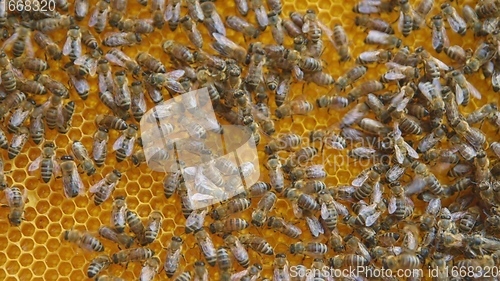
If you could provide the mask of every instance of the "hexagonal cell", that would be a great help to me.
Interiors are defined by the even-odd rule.
[[[86,210],[82,209],[79,209],[74,212],[75,220],[79,223],[84,223],[86,222],[88,218],[88,214]]]
[[[33,255],[35,259],[40,260],[44,260],[47,254],[47,250],[45,246],[43,245],[36,245],[33,251]]]
[[[61,234],[62,233],[62,229],[60,223],[50,223],[47,229],[48,232],[51,237],[59,237]]]
[[[40,245],[40,244],[44,245],[48,238],[48,232],[47,234],[46,230],[37,230],[34,235],[35,242]]]
[[[20,242],[19,245],[20,243],[21,248],[24,252],[28,252],[32,250],[34,246],[34,240],[30,237],[23,237]]]
[[[31,280],[33,276],[33,274],[30,268],[21,268],[18,275],[20,280]]]
[[[49,202],[45,200],[41,200],[37,202],[36,209],[39,212],[37,213],[43,214],[47,213],[50,208],[51,207]]]
[[[33,258],[32,254],[28,253],[24,253],[26,254],[22,254],[19,258],[19,262],[21,266],[26,267],[32,264],[33,262]]]
[[[45,229],[49,223],[49,221],[48,217],[39,215],[36,219],[35,224],[38,229]]]
[[[69,216],[64,215],[61,219],[61,221],[60,223],[63,229],[67,230],[72,228],[73,227],[75,223],[75,219],[74,219],[73,215]]]
[[[137,198],[143,203],[149,203],[152,197],[151,191],[147,189],[141,189],[137,195]]]
[[[7,255],[9,258],[10,259],[17,259],[21,253],[21,249],[16,245],[15,245],[12,244],[7,247]]]
[[[60,237],[55,237],[57,238],[49,238],[46,245],[49,252],[53,252],[58,250],[61,245],[61,241]],[[61,235],[62,237],[62,234]]]
[[[128,182],[125,188],[128,195],[130,196],[134,196],[139,192],[140,188],[140,187],[137,183],[133,182]]]
[[[51,268],[55,268],[60,262],[60,259],[57,253],[49,253],[45,262],[47,266]],[[69,252],[71,252],[70,250]]]
[[[73,212],[74,208],[75,207],[71,208],[71,206],[68,206],[66,202],[72,202],[70,201],[64,200],[64,196],[62,193],[56,192],[52,192],[49,196],[49,202],[51,202],[51,205],[54,206],[60,206],[64,213]]]
[[[60,280],[59,277],[60,276],[57,270],[58,269],[50,269],[46,270],[43,277],[44,277],[44,280]]]

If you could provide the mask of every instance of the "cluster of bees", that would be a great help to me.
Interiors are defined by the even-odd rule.
[[[149,18],[128,17],[128,0],[100,0],[92,7],[88,0],[64,1],[55,1],[58,11],[28,11],[15,14],[0,9],[0,25],[2,29],[0,113],[6,120],[0,131],[0,147],[6,150],[10,162],[23,152],[29,140],[43,151],[28,167],[29,172],[39,171],[42,182],[61,181],[67,201],[78,196],[92,196],[96,207],[112,199],[111,225],[100,227],[98,236],[116,242],[121,249],[108,256],[101,241],[91,231],[65,230],[63,239],[99,254],[88,265],[87,276],[99,280],[121,280],[104,272],[113,264],[143,263],[139,280],[151,280],[161,273],[176,281],[209,280],[208,268],[217,266],[219,280],[332,280],[322,269],[356,267],[400,269],[438,268],[438,280],[449,280],[451,265],[480,271],[500,264],[500,241],[496,234],[500,224],[500,141],[488,138],[484,128],[500,131],[500,113],[496,103],[488,103],[474,110],[469,107],[491,94],[482,93],[467,79],[481,74],[493,92],[500,92],[500,2],[493,0],[481,0],[474,6],[424,0],[413,3],[407,0],[360,1],[354,6],[355,24],[366,30],[365,46],[368,50],[351,57],[351,39],[341,24],[327,26],[313,9],[285,14],[280,0],[235,0],[237,15],[220,15],[215,1],[147,0],[138,1],[148,12]],[[86,192],[81,173],[91,176],[105,166],[111,130],[120,132],[112,146],[117,162],[130,161],[134,166],[147,165],[137,126],[149,108],[175,96],[206,87],[213,107],[221,122],[244,126],[263,150],[266,175],[239,195],[215,206],[193,210],[183,177],[183,167],[166,175],[163,184],[166,201],[179,198],[185,220],[185,234],[168,238],[161,232],[164,215],[152,210],[145,225],[137,213],[127,208],[126,198],[112,195],[125,171],[112,170]],[[98,99],[110,110],[96,117],[92,148],[75,139],[70,146],[71,154],[56,157],[55,133],[66,134],[71,128],[77,100]],[[328,110],[341,111],[340,121],[324,129],[314,129],[305,137],[293,131],[279,135],[279,123]],[[191,45],[183,44],[171,38],[160,43],[167,61],[143,51],[130,58],[128,51],[159,30],[182,30]],[[10,210],[8,219],[13,226],[21,225],[28,191],[19,184],[9,185],[3,172],[0,181]],[[350,181],[329,185],[330,155],[342,154],[365,167]],[[180,148],[194,155],[216,158],[203,142],[204,128],[196,127]],[[322,56],[326,49],[336,49],[340,63],[356,62],[336,79],[328,72]],[[430,31],[433,50],[405,46],[402,39],[423,28]],[[192,267],[180,265],[186,237],[193,235],[202,257]],[[284,251],[277,251],[269,238],[248,231],[268,228],[294,242]],[[449,32],[462,36],[472,32],[479,43],[471,50],[450,43]],[[292,95],[295,84],[328,89],[326,94],[315,97]],[[53,78],[47,72],[57,63],[69,79],[67,83]],[[292,206],[293,216],[282,217],[274,208],[281,200]],[[219,167],[203,177],[205,181],[223,181]],[[291,269],[317,269],[314,276],[292,276]],[[249,250],[273,259],[268,265],[252,259]],[[366,79],[371,69],[387,67],[379,79]],[[229,33],[241,34],[249,43],[245,46],[230,39]],[[166,252],[162,257],[147,246],[161,242]],[[51,37],[59,30],[68,30],[60,45]],[[32,40],[44,52],[45,58],[36,57]],[[397,29],[384,17],[397,13]],[[257,41],[270,31],[272,43]],[[303,262],[292,263],[289,256],[304,256]],[[453,62],[449,65],[437,58],[443,53]],[[170,152],[157,153],[159,160],[169,159]],[[157,111],[153,119],[172,113]],[[93,81],[97,83],[98,97],[94,97]],[[416,201],[426,210],[417,212]],[[305,258],[313,259],[309,267],[305,266]],[[188,101],[180,112],[190,109]],[[361,274],[355,280],[369,279]],[[270,266],[272,275],[263,273]],[[204,223],[208,214],[212,222]]]

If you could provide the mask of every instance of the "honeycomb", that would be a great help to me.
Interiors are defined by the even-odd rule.
[[[145,223],[149,214],[155,210],[161,211],[164,217],[158,239],[149,246],[164,263],[167,245],[174,234],[185,239],[179,272],[186,270],[192,271],[194,262],[203,258],[193,236],[185,233],[185,219],[182,214],[180,200],[177,194],[167,200],[163,193],[163,181],[165,174],[150,170],[144,163],[135,168],[130,159],[118,163],[110,146],[121,135],[118,131],[110,130],[109,152],[104,165],[94,176],[80,175],[86,188],[85,195],[70,199],[64,196],[61,178],[53,179],[48,183],[43,183],[36,174],[29,173],[27,167],[40,156],[42,147],[29,140],[18,156],[12,160],[8,160],[6,150],[3,154],[5,175],[10,186],[20,186],[28,191],[22,223],[18,227],[10,225],[8,218],[10,208],[0,208],[0,265],[0,280],[87,280],[87,267],[96,254],[82,249],[62,239],[64,231],[71,229],[89,232],[96,235],[100,226],[109,225],[113,200],[109,199],[99,206],[95,206],[87,189],[115,169],[122,171],[122,178],[113,193],[112,197],[125,196],[128,209],[136,211]],[[366,31],[354,24],[354,1],[309,1],[283,1],[283,17],[294,11],[304,12],[308,9],[316,10],[319,20],[330,27],[341,23],[347,32],[352,60],[339,63],[339,56],[331,44],[324,38],[325,49],[321,58],[326,72],[336,78],[355,65],[355,58],[362,52],[377,47],[364,44]],[[96,130],[95,117],[100,114],[111,114],[110,110],[99,101],[98,94],[97,77],[89,77],[90,94],[87,100],[80,99],[74,89],[70,89],[70,97],[75,103],[75,113],[72,120],[72,126],[67,134],[60,134],[53,130],[46,129],[45,139],[54,140],[57,147],[57,157],[71,153],[71,143],[75,140],[81,141],[90,152],[92,145],[92,137]],[[348,109],[332,111],[315,107],[311,114],[275,120],[276,134],[293,132],[307,139],[311,130],[330,128],[331,124],[338,124]],[[303,220],[292,221],[304,231],[299,240],[289,238],[265,227],[259,228],[252,226],[241,232],[259,235],[267,239],[274,248],[274,253],[286,252],[290,265],[304,264],[309,267],[313,258],[289,254],[289,244],[300,241],[327,241],[324,236],[314,240]],[[172,69],[168,55],[163,52],[161,45],[165,40],[174,39],[179,43],[190,44],[181,27],[171,32],[166,24],[163,29],[144,36],[140,45],[122,48],[133,59],[138,52],[145,51],[164,62],[168,69]],[[346,150],[328,152],[344,161],[339,165],[329,165],[325,167],[328,175],[324,182],[329,186],[348,185],[366,166],[349,158]],[[482,99],[471,99],[469,106],[460,108],[462,113],[469,113],[484,105],[498,100],[498,94],[491,91],[491,83],[478,72],[466,77],[482,94]],[[449,65],[454,63],[442,53],[438,54],[432,49],[429,28],[425,27],[404,38],[397,29],[396,34],[412,50],[421,45],[433,55]],[[304,97],[312,103],[320,96],[331,92],[330,87],[322,87],[309,83],[293,83],[290,98]],[[103,273],[120,277],[126,280],[138,279],[142,267],[141,263],[130,262],[127,267],[113,264]],[[272,278],[274,256],[261,255],[249,249],[251,263],[260,262],[263,266],[262,276]],[[251,42],[273,43],[269,29],[256,39],[244,38],[228,28],[228,37],[246,48]],[[60,61],[50,60],[50,69],[44,72],[54,79],[67,85],[68,77],[62,69],[67,58]],[[475,49],[478,41],[469,30],[464,38],[447,29],[452,44],[459,44],[465,49]],[[149,9],[132,0],[128,2],[127,14],[128,18],[146,18],[150,16]],[[268,171],[263,165],[268,161],[263,149],[270,138],[263,135],[258,148],[259,152],[261,180],[268,182]],[[272,213],[277,216],[292,217],[292,203],[280,196]],[[215,1],[218,13],[224,16],[237,13],[234,1],[220,1]],[[486,122],[481,128],[487,136],[487,142],[498,141],[497,130]],[[368,65],[368,73],[361,80],[377,79],[386,69]],[[66,38],[66,30],[50,32],[50,36],[62,48]],[[119,250],[115,243],[99,238],[105,248],[105,253],[111,255]],[[424,212],[425,204],[415,199],[415,209],[412,217],[418,222],[418,216]],[[251,208],[239,216],[249,221],[258,200],[253,199]],[[397,21],[399,12],[379,15],[389,22]],[[91,0],[89,15],[77,24],[86,25],[97,1]],[[116,30],[108,25],[100,35],[89,29],[100,41],[105,33]],[[339,232],[344,236],[352,232],[349,228],[339,222]],[[200,23],[199,27],[204,35],[206,50],[210,39],[205,28]],[[439,14],[439,6],[443,1],[437,1],[429,15]],[[223,245],[222,237],[211,235],[215,246]],[[44,58],[44,51],[34,44],[36,57]],[[215,280],[220,274],[208,266],[211,280]],[[459,4],[475,7],[476,1],[464,0]],[[35,96],[37,104],[45,102],[48,96]],[[154,280],[165,280],[165,272],[160,272]],[[443,174],[438,178],[447,184],[451,181]],[[455,196],[442,201],[444,205],[453,202]],[[235,273],[244,269],[233,262]],[[247,20],[256,22],[251,11]],[[287,36],[285,46],[291,46],[292,42]],[[69,13],[73,13],[73,3],[69,2]],[[206,228],[212,221],[208,216],[205,222]],[[153,106],[148,99],[148,109]],[[276,107],[270,102],[273,112]],[[110,48],[103,47],[104,53]],[[33,74],[25,71],[26,76]]]

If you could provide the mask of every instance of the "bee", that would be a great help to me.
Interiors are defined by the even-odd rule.
[[[261,31],[243,18],[238,16],[232,15],[230,15],[226,17],[226,23],[228,27],[229,28],[241,33],[246,36],[252,38],[256,38],[260,35]]]
[[[26,57],[19,57],[17,58],[13,58],[11,61],[11,65],[15,68],[19,70],[27,69],[33,72],[41,72],[46,70],[50,68],[48,62],[42,59],[36,58],[31,58],[27,59]]]
[[[282,20],[278,14],[274,12],[270,12],[267,16],[268,16],[268,20],[269,24],[271,27],[271,31],[273,38],[277,44],[282,45],[284,40],[284,29],[282,24]]]
[[[109,256],[105,255],[100,255],[91,260],[90,264],[87,270],[87,275],[89,278],[93,278],[101,272],[107,269],[111,263]]]
[[[177,236],[172,236],[171,241],[166,250],[167,250],[166,259],[164,265],[164,269],[168,277],[170,278],[174,275],[178,268],[181,254],[183,241],[181,237]]]
[[[82,181],[78,173],[77,168],[72,156],[68,155],[61,156],[61,161],[60,165],[62,176],[64,191],[67,198],[73,198],[84,193],[84,186]]]
[[[493,58],[497,52],[491,44],[486,43],[482,42],[477,48],[474,52],[472,56],[467,60],[465,65],[464,68],[464,73],[466,74],[470,74],[478,71],[480,67]]]
[[[130,72],[135,76],[139,74],[141,70],[141,68],[135,60],[133,60],[128,56],[120,50],[115,48],[111,48],[106,54],[105,57],[108,61],[126,69]]]
[[[151,257],[144,262],[140,275],[139,280],[144,281],[153,280],[155,276],[159,272],[161,265],[160,259],[157,257]]]
[[[363,77],[366,73],[367,71],[367,67],[360,65],[361,66],[356,66],[350,69],[343,75],[338,78],[335,84],[335,89],[338,91],[343,91],[347,86],[351,85],[356,81]]]
[[[20,153],[27,141],[29,137],[29,128],[23,126],[19,128],[18,129],[14,134],[7,150],[8,150],[8,155],[9,159],[13,159]]]
[[[94,137],[92,153],[93,158],[97,166],[100,167],[103,165],[107,155],[107,143],[109,139],[108,133],[108,129],[104,127],[99,126],[99,129],[94,133]]]
[[[225,245],[229,248],[235,258],[240,265],[245,268],[248,268],[249,264],[249,257],[248,253],[244,247],[243,246],[243,245],[237,237],[229,234],[228,234],[224,236],[224,241]]]
[[[179,23],[180,17],[181,0],[169,0],[167,5],[166,8],[164,18],[168,23],[170,30],[173,31],[176,29]]]
[[[241,63],[245,61],[247,54],[246,50],[223,35],[218,33],[214,33],[213,35],[216,41],[212,43],[212,47],[220,54],[225,57],[233,59]],[[210,3],[209,1],[204,3]]]
[[[115,47],[132,46],[138,44],[142,42],[142,38],[140,34],[139,33],[129,32],[111,32],[106,34],[102,42],[103,45],[109,47]]]
[[[385,88],[385,86],[380,82],[375,80],[371,80],[365,82],[360,85],[355,87],[348,93],[347,98],[349,100],[350,104],[360,98],[358,97],[364,96],[371,92],[376,92],[381,90]]]
[[[456,100],[457,104],[466,105],[468,104],[470,95],[478,99],[481,99],[481,94],[471,83],[467,81],[465,77],[461,72],[455,70],[451,72],[451,80],[455,87]]]
[[[194,234],[197,242],[207,262],[210,266],[215,266],[217,258],[216,251],[216,250],[212,241],[210,237],[206,231],[202,228],[200,228]]]
[[[259,197],[267,193],[271,188],[270,184],[263,182],[259,181],[261,182],[256,182],[256,183],[249,187],[247,191],[250,198],[255,197]]]
[[[453,60],[459,63],[465,63],[467,59],[467,55],[465,50],[461,47],[457,45],[452,45],[454,46],[444,47],[444,53]]]
[[[53,94],[59,97],[64,98],[65,98],[69,97],[69,89],[62,83],[56,80],[45,74],[40,74],[35,77],[35,80],[40,83],[49,91]]]
[[[367,36],[364,41],[366,44],[381,45],[389,49],[398,48],[401,46],[402,41],[398,37],[382,32],[375,30],[370,30]]]
[[[202,12],[203,12],[203,22],[204,24],[207,28],[211,35],[212,34],[217,33],[224,36],[226,35],[226,31],[222,20],[219,14],[217,13],[215,5],[213,2],[204,2],[200,4]]]
[[[188,37],[188,38],[193,45],[198,48],[202,48],[203,44],[203,38],[200,32],[197,27],[196,23],[192,18],[188,16],[184,16],[184,17],[180,19],[181,26],[186,33]],[[195,1],[198,3],[200,2]]]
[[[225,247],[219,247],[217,250],[217,264],[221,272],[226,272],[232,268],[233,267],[231,258],[230,257],[228,251]]]
[[[73,26],[68,30],[67,34],[67,38],[64,45],[62,50],[62,54],[65,56],[69,56],[70,60],[73,61],[80,57],[82,52],[82,43],[81,45],[82,38],[82,34],[80,29],[79,26]]]
[[[385,12],[389,12],[393,11],[394,7],[395,7],[397,2],[393,1],[372,2],[370,1],[361,1],[354,6],[352,11],[356,13],[363,14],[379,14]]]
[[[333,37],[332,42],[338,53],[340,57],[340,61],[343,62],[348,61],[350,58],[349,43],[347,35],[342,25],[338,24],[336,24],[333,29]]]
[[[146,79],[147,82],[146,87],[149,84],[153,86],[164,86],[176,93],[185,93],[183,86],[178,81],[184,74],[184,70],[175,70],[170,72],[164,73],[153,73],[148,75]],[[163,98],[160,94],[160,98],[154,98],[153,101],[160,102]]]
[[[104,247],[100,241],[89,233],[87,232],[82,233],[82,232],[75,230],[68,230],[64,231],[63,236],[64,240],[77,244],[79,246],[84,249],[91,251],[101,252],[104,251]]]
[[[302,140],[300,136],[296,134],[284,134],[282,135],[281,135],[276,139],[271,140],[266,146],[265,148],[265,152],[270,155],[275,153],[279,151],[290,151],[294,148],[299,146],[302,142]]]
[[[128,214],[127,205],[123,196],[119,196],[115,198],[114,198],[112,210],[111,215],[111,224],[118,233],[123,233],[125,228],[125,224],[128,223],[130,227],[129,217]],[[139,222],[140,224],[140,219]]]
[[[437,15],[432,18],[432,45],[435,50],[439,53],[444,49],[442,48],[448,48],[449,46],[449,40],[446,31],[444,27],[443,19],[441,15]]]
[[[153,23],[151,19],[128,19],[118,22],[117,26],[119,30],[119,31],[128,33],[132,32],[138,34],[146,34],[151,33],[155,30],[154,29]]]
[[[497,3],[494,2],[496,1],[481,1],[476,7],[475,11],[479,17],[479,18],[483,19],[485,18],[494,17],[498,15],[498,8]]]
[[[250,234],[244,234],[239,237],[240,242],[248,247],[249,247],[255,251],[261,253],[265,255],[274,255],[274,251],[273,248],[264,238]]]
[[[114,264],[133,262],[144,261],[154,256],[154,251],[148,248],[144,247],[140,247],[138,248],[130,249],[126,249],[116,252],[118,253],[113,254],[111,258]]]
[[[36,102],[31,99],[27,99],[22,102],[19,108],[16,109],[12,114],[9,120],[7,128],[9,133],[15,133],[18,129],[26,120],[36,106]]]
[[[121,109],[126,111],[130,108],[131,100],[131,95],[130,90],[128,84],[128,79],[127,79],[125,71],[119,71],[115,73],[115,80],[114,78],[115,86],[115,90],[116,88],[114,100],[116,105]]]
[[[466,117],[466,121],[471,125],[476,124],[481,122],[490,116],[495,112],[498,110],[496,103],[489,103],[472,112]]]
[[[144,236],[141,242],[141,245],[146,245],[151,243],[156,239],[161,228],[163,217],[162,213],[158,211],[153,211],[149,216],[144,232]]]
[[[325,244],[317,242],[310,242],[308,243],[298,242],[293,244],[291,244],[289,249],[291,254],[304,254],[313,257],[321,257],[325,254],[326,254],[328,250],[328,246]]]
[[[191,278],[191,273],[187,271],[185,272],[184,272],[180,274],[176,277],[175,281],[190,281],[192,277]]]
[[[95,119],[97,127],[102,127],[108,129],[112,129],[121,131],[125,130],[129,127],[125,121],[124,120],[114,116],[110,115],[97,115]]]
[[[59,165],[56,160],[55,151],[56,148],[54,142],[49,141],[44,144],[42,151],[42,154],[33,161],[29,166],[28,171],[33,172],[41,167],[41,175],[42,179],[46,184],[51,180],[52,174],[57,175],[61,172]]]
[[[110,240],[126,248],[127,249],[131,247],[134,241],[134,238],[124,233],[119,233],[113,229],[107,226],[101,226],[98,231],[100,236],[101,236],[106,239]]]
[[[443,14],[446,18],[451,28],[454,32],[459,34],[463,36],[464,35],[465,35],[467,29],[467,25],[463,18],[459,15],[454,7],[453,7],[448,3],[444,3],[440,7]]]
[[[210,224],[209,228],[212,234],[219,233],[229,233],[235,231],[239,231],[248,228],[249,225],[248,222],[243,219],[239,218],[230,218],[223,221],[218,220],[211,224]]]
[[[17,81],[15,73],[13,70],[13,67],[9,60],[9,59],[5,53],[6,52],[1,52],[0,55],[0,65],[1,75],[0,77],[3,85],[6,92],[11,93],[15,91],[17,87]]]
[[[380,50],[372,51],[367,51],[360,54],[356,59],[357,64],[365,65],[369,64],[374,63],[380,64],[385,63],[392,59],[392,54],[390,51],[381,49]]]
[[[21,57],[26,50],[28,57],[34,57],[34,51],[31,40],[31,30],[29,24],[24,22],[19,25],[15,28],[15,33],[4,42],[1,49],[9,48],[12,46],[13,57]]]
[[[89,191],[93,194],[95,194],[94,201],[95,205],[97,206],[101,204],[108,199],[111,195],[117,184],[121,178],[121,173],[116,169],[111,172],[107,174],[104,178],[97,183],[90,187]]]
[[[283,191],[284,185],[284,174],[282,169],[282,165],[279,159],[273,158],[272,158],[268,160],[267,166],[268,168],[271,187],[275,189],[279,193]]]
[[[289,116],[296,115],[306,115],[310,113],[313,109],[313,105],[305,99],[299,98],[286,103],[285,103],[277,108],[275,112],[277,118],[282,119]]]
[[[289,237],[296,239],[302,234],[302,230],[296,226],[290,223],[285,221],[283,218],[273,216],[268,219],[267,223],[268,227],[269,227],[282,233]]]
[[[36,43],[43,49],[44,49],[51,59],[58,60],[62,57],[62,52],[57,44],[47,35],[39,31],[34,31],[33,34],[33,38]]]
[[[402,254],[395,256],[396,255],[391,255],[383,259],[384,268],[395,270],[399,268],[403,268],[414,269],[420,268],[421,264],[420,259],[415,255],[414,255],[407,253],[402,253]]]
[[[197,260],[194,264],[194,281],[208,281],[208,271],[205,266],[205,264],[203,261]]]
[[[89,11],[90,7],[89,1],[87,0],[75,0],[74,7],[74,11],[75,19],[78,21],[82,21],[87,15]]]
[[[14,186],[12,187],[7,187],[3,190],[5,194],[5,198],[7,199],[7,204],[10,208],[10,213],[8,216],[9,222],[14,226],[19,226],[23,218],[22,218],[24,211],[25,202],[27,198],[27,188],[22,193],[19,187]]]
[[[88,24],[89,27],[94,27],[94,30],[99,34],[103,31],[106,26],[108,20],[108,16],[110,9],[109,5],[110,1],[108,0],[99,0],[96,5],[90,16]]]
[[[86,172],[89,176],[94,174],[96,170],[93,163],[88,154],[88,152],[81,142],[77,141],[74,141],[72,145],[72,151],[75,157],[82,164],[80,164],[84,172]]]
[[[233,214],[241,212],[249,208],[251,203],[249,199],[245,198],[235,198],[233,199],[232,199],[226,203],[217,207],[212,211],[211,216],[213,219],[218,220],[224,219]]]
[[[369,17],[365,15],[360,15],[362,16],[356,16],[355,21],[356,26],[361,26],[369,30],[375,30],[389,34],[394,34],[394,31],[390,24],[384,20],[379,18],[375,18]]]
[[[257,226],[261,226],[265,223],[267,219],[267,215],[272,209],[276,203],[277,199],[277,195],[272,192],[268,192],[261,198],[258,204],[256,209],[252,212],[252,219],[251,223]]]
[[[121,204],[123,205],[122,206],[121,205],[118,213],[120,224],[124,226],[125,222],[125,218],[130,230],[134,233],[136,237],[141,238],[142,238],[145,230],[143,223],[142,224],[141,219],[136,212],[129,210],[127,210],[126,205]],[[124,201],[121,202],[124,203]]]

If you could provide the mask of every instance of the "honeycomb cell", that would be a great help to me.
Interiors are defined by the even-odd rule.
[[[35,222],[36,227],[39,229],[45,229],[49,223],[49,221],[48,217],[44,216],[38,216]]]
[[[48,238],[48,235],[46,231],[44,230],[37,230],[34,235],[35,240],[37,244],[42,245],[44,245],[46,242]]]
[[[84,275],[81,270],[75,270],[73,271],[72,271],[69,277],[70,280],[85,280],[86,278],[86,272]]]
[[[17,260],[21,252],[20,248],[16,245],[12,244],[9,244],[6,251],[7,253],[7,257],[12,260]]]
[[[59,236],[62,232],[62,229],[60,223],[50,223],[48,227],[47,226],[47,230],[50,236],[53,237]]]
[[[60,238],[58,237],[56,238],[49,238],[46,245],[49,252],[54,252],[58,250],[61,245]]]
[[[3,262],[0,264],[5,264],[7,260],[7,257],[5,253],[0,253],[0,262]]]
[[[0,278],[3,280],[6,278],[7,274],[5,270],[6,269],[0,268]]]
[[[47,254],[47,250],[45,246],[41,245],[36,245],[33,251],[33,255],[35,259],[40,260],[44,260]]]
[[[77,196],[74,200],[75,203],[78,208],[86,208],[88,206],[89,202],[88,198],[84,196]]]
[[[62,211],[59,209],[51,208],[48,215],[49,219],[53,222],[60,222],[60,220],[62,216]]]
[[[47,213],[49,211],[50,207],[50,203],[48,201],[44,200],[41,200],[37,202],[36,209],[38,213],[43,214]]]
[[[146,189],[142,189],[137,195],[137,198],[143,203],[149,203],[151,199],[152,195],[150,190]]]
[[[25,267],[20,269],[19,275],[19,279],[22,280],[32,280],[33,276],[33,274],[31,268],[30,268],[32,264],[28,264],[23,266],[25,266]]]
[[[65,213],[74,211],[74,205],[72,208],[65,202],[71,202],[73,205],[72,201],[64,201],[64,196],[62,193],[58,192],[52,192],[49,196],[49,202],[50,202],[52,206],[61,206],[61,208]]]
[[[23,252],[30,252],[34,247],[34,240],[30,237],[23,237],[20,242],[21,250],[22,248]]]
[[[69,216],[65,215],[61,218],[61,226],[65,229],[70,229],[74,226],[75,222],[74,216],[72,215]]]
[[[36,191],[37,194],[40,199],[44,199],[49,197],[51,191],[50,190],[49,186],[44,184],[38,184]],[[37,181],[35,178],[31,178],[29,179],[33,181],[33,184],[37,184],[36,183],[35,181]]]
[[[49,253],[46,258],[45,262],[48,267],[53,268],[57,266],[59,264],[60,260],[59,255],[58,257],[57,253]],[[67,252],[71,252],[73,251],[69,251]]]
[[[128,182],[125,188],[128,195],[131,196],[136,196],[140,189],[140,187],[138,183],[132,182]]]
[[[32,264],[33,262],[33,257],[31,253],[24,253],[26,254],[22,254],[19,258],[19,262],[22,267],[26,267]]]
[[[24,182],[24,180],[27,176],[26,172],[23,170],[17,169],[12,172],[12,178],[14,182]],[[16,167],[18,167],[22,169],[24,169],[28,163],[28,160],[26,156],[20,155],[16,158],[17,164],[16,162]],[[30,189],[28,188],[33,188],[33,186],[29,187],[26,188]]]
[[[48,269],[47,271],[46,269],[44,276],[44,280],[63,280],[63,278],[61,278],[60,274],[59,274],[57,269]]]

